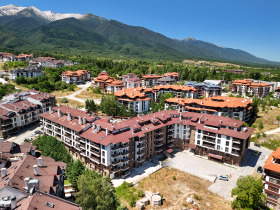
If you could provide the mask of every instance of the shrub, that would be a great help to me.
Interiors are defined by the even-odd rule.
[[[280,120],[280,116],[277,116],[276,119],[278,122]]]
[[[172,179],[175,180],[176,180],[176,176],[173,176]]]
[[[8,77],[4,77],[5,82],[6,81],[9,81],[9,78]]]
[[[194,194],[194,199],[199,200],[203,199],[202,198],[202,197],[196,194]]]
[[[261,136],[260,133],[257,133],[256,136],[258,140]]]
[[[268,136],[264,133],[262,133],[262,137],[265,137]]]
[[[67,98],[64,97],[61,101],[63,103],[68,103],[69,102]]]
[[[263,123],[261,121],[258,126],[258,129],[261,130],[264,128]]]

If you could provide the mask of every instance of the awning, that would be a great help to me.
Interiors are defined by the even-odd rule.
[[[189,148],[194,149],[196,149],[196,145],[194,144],[189,144]]]
[[[223,157],[222,156],[209,153],[208,156],[209,157],[211,157],[217,159],[222,160]]]

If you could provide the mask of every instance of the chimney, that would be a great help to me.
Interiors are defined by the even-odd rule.
[[[97,132],[99,132],[101,128],[101,126],[99,125],[97,125]]]
[[[11,201],[11,208],[12,210],[16,209],[16,196],[12,196],[10,197]]]
[[[68,111],[67,116],[68,114],[67,120],[70,121],[71,121],[71,115]]]
[[[86,119],[87,118],[83,117],[83,124],[86,124]]]
[[[78,124],[82,125],[83,124],[82,121],[82,117],[80,116],[78,116]]]
[[[43,162],[41,157],[40,157],[36,160],[38,160],[38,165],[39,167],[43,167]]]
[[[7,175],[7,171],[6,168],[1,168],[1,178],[3,178]]]
[[[220,120],[220,123],[222,123],[222,120]]]
[[[30,178],[31,177],[26,177],[24,180],[25,185],[25,189],[28,190],[28,185]]]
[[[33,168],[34,172],[34,176],[35,174],[37,177],[38,173],[38,165],[34,165]]]
[[[53,112],[51,105],[49,108],[49,113],[52,114]]]
[[[106,136],[108,136],[108,128],[106,128]]]
[[[57,112],[58,113],[58,117],[59,117],[63,116],[61,114],[61,110],[59,108]]]

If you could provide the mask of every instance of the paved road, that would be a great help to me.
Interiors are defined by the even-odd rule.
[[[81,88],[81,89],[67,96],[63,97],[56,97],[59,98],[65,98],[78,101],[82,103],[85,103],[86,99],[81,99],[76,97],[76,95],[80,94],[83,91],[90,87],[93,84],[90,82],[85,83],[87,84],[81,85],[76,86]],[[96,104],[100,104],[101,103],[101,99],[93,99]]]
[[[26,129],[25,129],[18,133],[14,136],[8,139],[7,141],[14,142],[18,144],[22,144],[26,138],[30,137],[36,130],[40,130],[41,128],[40,129],[40,124],[38,124],[40,123],[36,124]]]

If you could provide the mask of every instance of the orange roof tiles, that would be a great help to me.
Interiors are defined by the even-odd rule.
[[[166,102],[175,103],[185,106],[192,104],[198,105],[199,106],[208,107],[223,108],[227,107],[229,108],[246,107],[250,107],[252,103],[252,101],[244,98],[227,97],[223,96],[215,96],[217,97],[213,97],[201,99],[183,98],[170,98],[165,100]]]
[[[62,73],[62,75],[69,77],[74,76],[79,76],[84,75],[90,72],[86,70],[78,70],[76,71],[67,71]]]
[[[175,91],[176,90],[189,91],[194,92],[198,90],[196,89],[188,86],[174,85],[162,85],[160,86],[155,86],[153,89],[154,91],[158,91],[162,89],[171,89]]]
[[[234,85],[244,85],[254,87],[270,87],[270,85],[266,83],[262,82],[253,82],[253,80],[251,79],[246,79],[244,80],[235,80],[231,83]]]
[[[274,162],[276,158],[277,159],[280,159],[280,147],[278,148],[277,149],[277,150],[271,153],[271,154],[267,159],[264,165],[264,169],[270,170],[273,171],[280,173],[280,164],[278,164]]]

